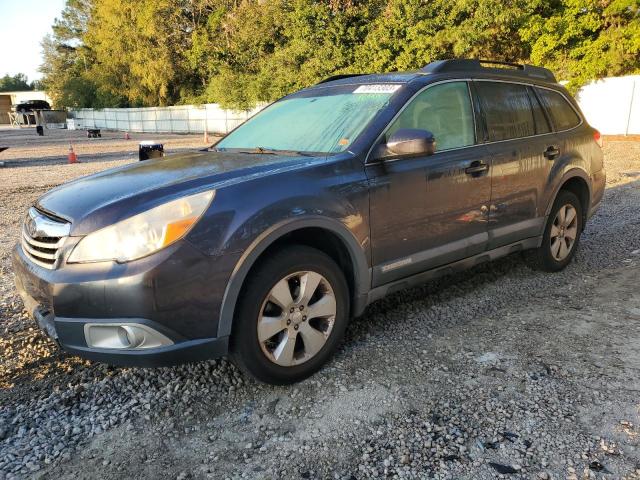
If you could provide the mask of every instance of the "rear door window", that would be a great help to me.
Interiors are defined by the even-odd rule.
[[[580,118],[564,96],[557,92],[548,89],[536,88],[536,90],[541,99],[551,116],[554,124],[557,131],[567,130],[575,127],[580,124]]]
[[[489,140],[493,142],[515,138],[529,137],[535,134],[535,123],[526,86],[511,83],[497,82],[486,82],[482,81],[475,84],[480,98],[480,103],[487,125]]]
[[[498,141],[526,137],[535,135],[535,122],[530,100],[525,85],[507,83],[503,82],[477,81],[476,87],[487,126],[490,141]]]
[[[532,106],[535,123],[536,134],[543,134],[551,132],[551,128],[547,119],[544,111],[541,105],[532,88],[528,86],[528,90]]]

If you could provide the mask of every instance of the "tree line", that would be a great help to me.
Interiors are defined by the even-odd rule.
[[[23,91],[29,91],[39,89],[41,88],[41,84],[38,80],[32,81],[34,82],[29,82],[27,76],[21,72],[17,74],[13,75],[6,74],[0,78],[0,92]]]
[[[76,0],[69,0],[43,43],[43,84],[58,107],[87,107],[148,106],[213,102],[229,108],[250,108],[259,102],[267,102],[334,74],[415,70],[434,60],[461,57],[533,63],[550,68],[574,90],[593,78],[640,72],[640,2],[634,0]]]

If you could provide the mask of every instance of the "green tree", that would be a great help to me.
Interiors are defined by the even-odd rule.
[[[184,39],[185,46],[183,62],[183,68],[187,81],[183,81],[180,87],[180,97],[182,102],[202,102],[207,101],[206,89],[210,78],[219,73],[227,54],[229,38],[225,23],[227,16],[237,5],[236,0],[193,0],[186,8],[182,8],[184,21],[189,25],[188,32]]]
[[[33,90],[33,86],[28,83],[28,79],[26,75],[21,73],[12,76],[7,74],[0,78],[0,92],[16,91]]]
[[[78,107],[103,106],[111,103],[112,99],[108,98],[102,99],[104,105],[100,105],[100,99],[97,95],[95,82],[90,72],[90,67],[93,61],[93,55],[90,49],[83,44],[83,37],[87,31],[92,8],[92,0],[68,0],[60,18],[56,19],[52,28],[54,34],[46,36],[42,41],[43,61],[39,69],[43,76],[41,83],[57,107]]]
[[[223,107],[250,108],[258,102],[272,100],[268,84],[264,85],[260,83],[259,74],[272,57],[277,47],[283,44],[283,19],[285,3],[280,0],[262,3],[251,1],[243,1],[224,15],[221,22],[218,40],[223,46],[212,67],[212,74],[208,79],[208,85],[204,98],[208,101],[219,102]]]
[[[320,2],[309,0],[294,0],[283,18],[282,42],[263,66],[258,77],[261,85],[267,83],[270,87],[267,91],[270,100],[312,84],[331,75],[353,71],[356,47],[361,44],[368,32],[370,22],[374,21],[382,7],[382,2]]]
[[[560,0],[555,9],[549,9],[541,14],[532,15],[527,24],[521,31],[522,41],[531,45],[531,62],[538,64],[542,64],[554,70],[557,77],[569,81],[569,88],[575,90],[586,82],[600,77],[621,75],[640,71],[640,6],[637,0]]]
[[[434,60],[461,57],[516,61],[526,59],[528,55],[528,45],[519,39],[519,29],[526,21],[530,13],[535,10],[535,2],[524,0],[434,0],[427,3],[421,0],[390,0],[382,14],[377,18],[363,44],[356,51],[358,71],[400,71],[420,68]]]
[[[433,60],[458,57],[530,62],[552,68],[560,79],[568,79],[573,89],[594,78],[639,71],[640,29],[638,0],[134,0],[68,0],[65,9],[53,27],[53,35],[44,39],[43,83],[58,106],[114,106],[165,105],[190,102],[216,102],[226,107],[247,109],[312,84],[332,74],[419,69]]]
[[[235,8],[235,2],[228,0],[140,0],[133,2],[126,0],[93,0],[94,4],[88,30],[82,39],[95,55],[95,61],[91,69],[98,86],[99,92],[124,99],[125,103],[131,105],[166,105],[199,98],[206,86],[209,75],[217,71],[218,57],[225,52],[219,43],[222,32],[222,21],[228,9]]]
[[[219,58],[218,72],[211,76],[206,94],[206,100],[218,102],[223,106],[237,108],[250,108],[258,102],[271,101],[294,90],[308,86],[329,75],[353,70],[356,46],[361,43],[367,32],[369,24],[381,10],[382,1],[370,1],[366,2],[348,1],[277,0],[269,2],[244,2],[227,14],[224,21],[225,52]]]
[[[165,28],[166,22],[163,16],[173,13],[167,10],[166,2],[130,2],[126,0],[96,0],[87,32],[82,39],[95,57],[90,69],[96,82],[98,91],[104,95],[119,99],[117,103],[123,106],[152,104],[165,105],[173,100],[170,83],[175,71],[175,64],[171,60],[170,41],[167,37]]]

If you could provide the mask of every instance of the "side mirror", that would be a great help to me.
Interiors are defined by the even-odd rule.
[[[391,136],[387,142],[387,147],[390,152],[397,155],[417,155],[421,154],[432,155],[435,151],[435,139],[433,133],[427,130],[413,129],[400,129]]]
[[[432,132],[426,130],[416,129],[400,129],[391,135],[386,144],[379,145],[375,152],[374,159],[382,159],[389,156],[407,156],[430,155],[435,154],[436,144],[435,138]]]

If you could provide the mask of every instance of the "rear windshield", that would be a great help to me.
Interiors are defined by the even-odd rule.
[[[366,127],[376,114],[387,106],[392,95],[399,89],[401,85],[381,84],[353,85],[321,88],[299,93],[280,100],[253,117],[218,143],[216,149],[257,149],[294,151],[314,153],[336,153],[346,150]]]
[[[536,88],[537,92],[550,114],[553,122],[557,131],[567,130],[580,124],[580,118],[565,98],[564,96],[557,92],[546,89]]]

